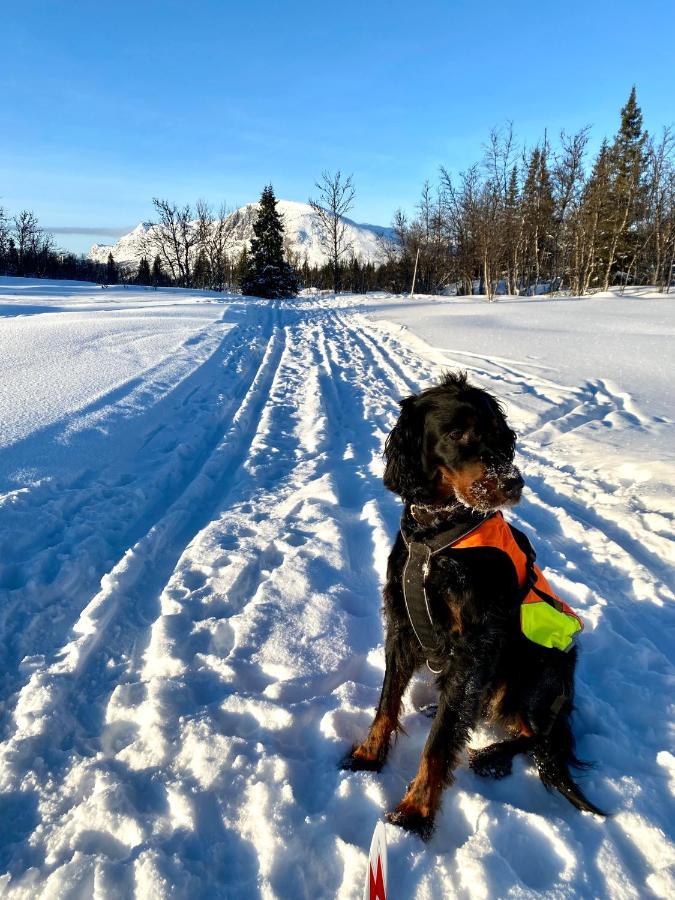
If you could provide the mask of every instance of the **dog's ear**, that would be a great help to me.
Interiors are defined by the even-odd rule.
[[[385,442],[384,455],[385,461],[384,484],[391,491],[409,499],[414,496],[420,485],[422,465],[421,457],[423,428],[418,420],[419,416],[415,414],[416,396],[413,395],[400,401],[401,411],[397,422]]]
[[[504,405],[491,395],[486,393],[485,395],[489,402],[493,412],[497,419],[502,422],[505,430],[508,434],[508,452],[513,457],[517,440],[517,433],[511,428],[506,415],[506,411]]]

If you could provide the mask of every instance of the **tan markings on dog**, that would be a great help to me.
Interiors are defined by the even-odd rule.
[[[448,603],[448,607],[450,615],[450,631],[454,634],[463,634],[463,624],[460,609],[458,605],[449,601]]]
[[[505,681],[497,685],[486,699],[483,706],[483,714],[486,720],[492,724],[500,726],[506,730],[513,736],[532,737],[533,733],[520,713],[514,712],[508,712],[503,708],[509,686]]]
[[[533,737],[534,733],[525,721],[523,717],[519,715],[517,718],[520,735],[526,737]]]
[[[437,489],[440,500],[445,500],[454,496],[467,505],[478,510],[488,510],[511,502],[508,496],[504,493],[499,478],[493,474],[488,475],[487,471],[483,463],[477,462],[468,463],[456,472],[440,465],[437,470]]]
[[[443,466],[439,467],[440,479],[439,487],[443,494],[443,498],[454,495],[471,505],[473,500],[473,489],[475,484],[481,482],[486,476],[485,466],[480,462],[467,463],[460,471],[454,472]]]
[[[380,715],[374,720],[366,740],[354,750],[352,756],[358,759],[365,759],[371,761],[378,759],[385,751],[392,733],[396,729],[397,723],[389,717],[385,715]]]
[[[491,722],[501,721],[503,717],[502,705],[507,691],[507,686],[506,682],[502,682],[497,686],[488,699],[485,710],[486,719]]]
[[[396,808],[396,812],[401,812],[407,815],[427,817],[434,816],[439,806],[442,792],[447,783],[443,778],[443,765],[441,760],[422,755],[419,771],[402,799]]]

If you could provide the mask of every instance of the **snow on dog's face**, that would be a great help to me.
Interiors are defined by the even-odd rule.
[[[501,405],[486,392],[469,384],[464,373],[447,373],[439,385],[407,398],[401,401],[401,414],[385,445],[385,485],[407,501],[430,504],[445,504],[456,500],[478,511],[485,512],[519,502],[524,482],[519,471],[513,464],[516,435],[509,427]]]

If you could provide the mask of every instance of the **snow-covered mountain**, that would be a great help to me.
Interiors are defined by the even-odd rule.
[[[287,247],[297,258],[300,265],[306,258],[310,265],[320,265],[327,260],[321,247],[318,228],[311,207],[307,204],[294,201],[277,200],[277,209],[283,217]],[[94,244],[88,256],[94,261],[106,262],[109,252],[118,264],[136,265],[143,255],[152,255],[152,250],[148,249],[151,242],[152,223],[141,223],[112,245]],[[351,242],[353,254],[362,262],[378,263],[384,261],[385,253],[383,243],[397,241],[391,228],[358,223],[345,219],[347,230],[347,239]],[[243,206],[231,213],[226,220],[231,237],[229,253],[236,256],[253,235],[253,226],[258,208],[257,202]]]
[[[111,251],[116,262],[126,265],[136,265],[146,252],[148,235],[152,228],[152,223],[139,223],[133,230],[120,238],[113,244],[94,244],[89,251],[89,259],[105,263]]]

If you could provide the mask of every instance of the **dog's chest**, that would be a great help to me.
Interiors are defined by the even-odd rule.
[[[463,576],[460,565],[444,557],[431,558],[425,582],[425,588],[431,614],[442,630],[453,635],[460,635],[464,633],[469,619],[466,608],[468,599],[466,588],[466,580]]]

